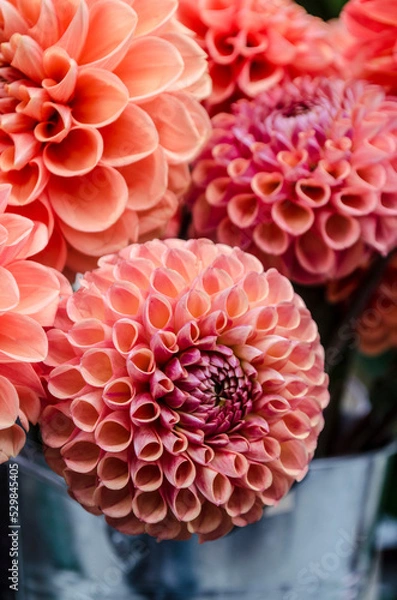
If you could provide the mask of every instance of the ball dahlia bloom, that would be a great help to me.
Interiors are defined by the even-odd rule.
[[[193,40],[192,34],[173,19],[178,0],[56,0],[20,1],[0,0],[0,72],[1,76],[0,113],[0,182],[11,184],[10,209],[49,226],[52,243],[51,251],[56,252],[67,242],[74,256],[99,256],[104,253],[118,250],[129,242],[157,234],[177,209],[177,196],[188,181],[187,163],[194,157],[209,132],[209,118],[199,102],[209,92],[206,55]]]
[[[219,242],[234,244],[257,255],[266,267],[274,266],[298,283],[316,284],[346,276],[376,253],[385,254],[397,244],[397,136],[396,132],[397,102],[395,97],[386,98],[383,88],[364,81],[346,82],[337,78],[305,78],[288,82],[262,94],[252,101],[241,100],[232,106],[232,114],[220,113],[213,118],[213,135],[195,163],[192,177],[193,184],[185,200],[192,207],[193,221],[192,235],[209,237]]]
[[[231,102],[240,97],[254,97],[277,84],[284,79],[303,74],[330,74],[340,69],[342,64],[341,56],[335,51],[333,41],[333,28],[318,18],[307,13],[303,7],[290,0],[223,0],[216,2],[209,0],[180,0],[178,15],[181,22],[194,31],[201,46],[209,54],[209,70],[213,85],[212,93],[205,104],[212,114],[229,106]]]
[[[259,260],[243,251],[203,240],[170,240],[131,245],[117,254],[101,258],[98,269],[84,275],[80,289],[67,301],[66,310],[70,322],[49,331],[48,398],[40,420],[47,461],[68,483],[70,495],[93,513],[106,515],[107,523],[128,534],[147,533],[160,539],[185,539],[196,533],[202,541],[218,538],[237,526],[242,526],[260,519],[264,505],[272,505],[286,493],[294,481],[305,475],[323,424],[322,410],[328,403],[327,379],[323,364],[324,356],[316,325],[300,297],[295,294],[289,281],[274,269],[265,272]]]
[[[346,50],[346,59],[352,65],[355,75],[369,80],[385,87],[389,93],[397,94],[397,54],[396,50],[397,28],[397,4],[396,0],[385,2],[381,0],[350,0],[345,5],[341,13],[341,19],[352,38]]]
[[[36,424],[40,410],[40,397],[44,392],[39,378],[32,365],[39,362],[47,357],[48,342],[43,326],[52,326],[58,306],[61,293],[68,294],[68,286],[64,278],[54,270],[29,260],[30,256],[40,251],[47,241],[46,228],[37,226],[27,218],[16,215],[3,213],[11,192],[10,186],[0,185],[0,464],[18,454],[25,442],[25,430],[29,430],[29,422]]]

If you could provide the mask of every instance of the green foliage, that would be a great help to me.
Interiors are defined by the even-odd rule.
[[[337,17],[339,14],[341,9],[346,2],[346,0],[297,0],[299,4],[305,7],[308,12],[312,14],[316,15],[326,20]]]

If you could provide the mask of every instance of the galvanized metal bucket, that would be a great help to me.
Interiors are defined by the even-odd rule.
[[[90,515],[68,496],[61,482],[43,466],[22,457],[20,461],[21,546],[23,571],[19,595],[20,600],[306,600],[375,600],[376,594],[370,591],[376,568],[375,533],[383,484],[389,458],[396,450],[395,445],[361,455],[342,458],[315,459],[306,478],[295,486],[277,508],[267,510],[261,521],[245,528],[238,528],[222,539],[200,545],[195,538],[186,542],[167,541],[158,543],[148,536],[129,537],[109,528],[101,518]]]

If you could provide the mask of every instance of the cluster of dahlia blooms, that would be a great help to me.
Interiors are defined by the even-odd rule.
[[[345,280],[397,246],[397,96],[395,58],[396,15],[378,0],[350,0],[337,24],[325,23],[291,0],[0,0],[0,462],[20,452],[30,423],[39,423],[47,462],[66,481],[70,495],[84,507],[124,533],[184,540],[197,533],[200,541],[212,540],[261,518],[264,507],[275,503],[306,473],[324,423],[322,415],[330,397],[317,325],[290,281],[312,285]],[[373,329],[360,320],[361,347],[379,350],[396,343],[396,263],[391,263],[380,291],[383,321]],[[63,274],[87,271],[74,294]],[[182,240],[188,225],[191,210],[190,240]]]
[[[261,92],[268,90],[285,79],[304,74],[314,75],[319,74],[328,75],[338,72],[344,63],[342,55],[336,47],[334,37],[334,26],[306,12],[304,8],[292,0],[221,0],[217,2],[210,0],[180,0],[178,16],[182,23],[194,31],[201,46],[208,53],[210,74],[213,85],[212,92],[205,104],[212,115],[221,109],[229,109],[232,102],[241,97],[254,98]]]
[[[179,195],[188,182],[188,165],[208,135],[210,118],[199,102],[210,90],[206,56],[187,30],[174,18],[178,0],[94,0],[38,0],[0,0],[0,73],[2,82],[0,100],[0,182],[12,184],[8,209],[48,226],[50,237],[45,259],[61,270],[66,261],[77,270],[82,268],[82,256],[98,257],[105,252],[116,251],[132,241],[157,235],[176,211]]]
[[[108,523],[128,534],[147,533],[161,539],[186,539],[196,532],[201,541],[216,539],[236,527],[260,520],[264,506],[274,504],[305,474],[323,424],[322,412],[329,400],[323,353],[316,325],[300,297],[295,294],[290,282],[273,268],[265,272],[259,260],[239,249],[202,240],[171,239],[134,245],[100,259],[99,268],[85,275],[78,291],[68,298],[60,326],[49,331],[48,376],[48,398],[40,420],[47,461],[66,480],[70,494],[90,512],[105,515]]]
[[[345,54],[355,76],[364,78],[384,86],[389,93],[397,94],[397,55],[396,50],[397,28],[397,5],[395,0],[384,1],[380,0],[349,0],[342,11],[341,16],[342,21],[351,37],[346,47]]]
[[[387,254],[397,243],[397,129],[397,97],[386,97],[382,87],[362,81],[345,81],[339,78],[315,78],[303,77],[279,85],[250,101],[243,99],[234,104],[230,113],[219,113],[212,119],[213,129],[212,136],[194,165],[192,186],[187,196],[193,215],[192,235],[205,236],[223,243],[236,244],[258,256],[266,267],[275,266],[297,283],[317,284],[347,276],[375,253]]]
[[[41,250],[47,241],[45,228],[36,225],[30,220],[22,216],[4,213],[10,193],[10,186],[2,184],[0,188],[0,463],[18,454],[25,442],[26,436],[24,430],[29,430],[29,422],[36,425],[40,412],[40,398],[44,393],[40,379],[34,368],[35,364],[46,358],[48,346],[47,336],[43,327],[53,326],[61,292],[64,296],[70,293],[69,286],[58,271],[29,260],[29,257]]]

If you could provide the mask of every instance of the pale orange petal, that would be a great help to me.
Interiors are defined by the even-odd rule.
[[[95,128],[79,126],[71,129],[67,135],[61,142],[54,144],[48,144],[43,153],[43,160],[46,167],[52,174],[62,177],[67,177],[80,176],[90,172],[98,163],[101,158],[103,150],[103,138]]]
[[[0,429],[5,429],[12,426],[15,422],[17,418],[19,409],[19,399],[18,394],[14,386],[4,376],[0,375]]]
[[[48,346],[47,338],[41,326],[34,320],[30,317],[11,313],[0,315],[0,356],[22,361],[31,362],[37,362],[45,359],[47,354]]]
[[[26,436],[22,428],[18,425],[14,425],[9,428],[4,430],[0,430],[0,463],[7,461],[10,457],[14,457],[18,455],[24,445],[26,440]]]
[[[135,36],[141,36],[149,34],[169,20],[176,11],[178,4],[177,0],[134,0],[133,6],[138,16],[138,23],[135,32]]]
[[[65,223],[78,231],[93,232],[105,230],[116,222],[122,214],[126,206],[128,195],[127,185],[119,173],[113,168],[98,166],[89,173],[81,177],[63,178],[52,176],[49,183],[48,192],[54,210]]]
[[[135,4],[132,9],[126,2],[121,2],[117,0],[98,0],[90,6],[90,13],[89,26],[86,39],[85,44],[79,57],[79,63],[83,65],[91,65],[112,70],[120,61],[125,54],[127,50],[137,24],[137,16],[135,12]]]
[[[139,101],[155,96],[170,87],[179,77],[183,72],[184,64],[181,56],[175,46],[163,39],[155,37],[143,37],[135,40],[131,45],[125,57],[114,71],[128,88],[130,100]]]
[[[73,118],[79,123],[98,127],[107,125],[117,119],[121,114],[127,105],[128,101],[128,90],[121,80],[114,74],[105,70],[96,68],[87,68],[79,72],[76,83],[73,99],[70,104]]]
[[[139,107],[133,104],[129,104],[118,119],[106,127],[101,128],[100,132],[103,139],[104,147],[102,158],[104,164],[118,167],[130,164],[140,160],[153,153],[156,149],[158,145],[158,134],[154,124],[146,112]]]

